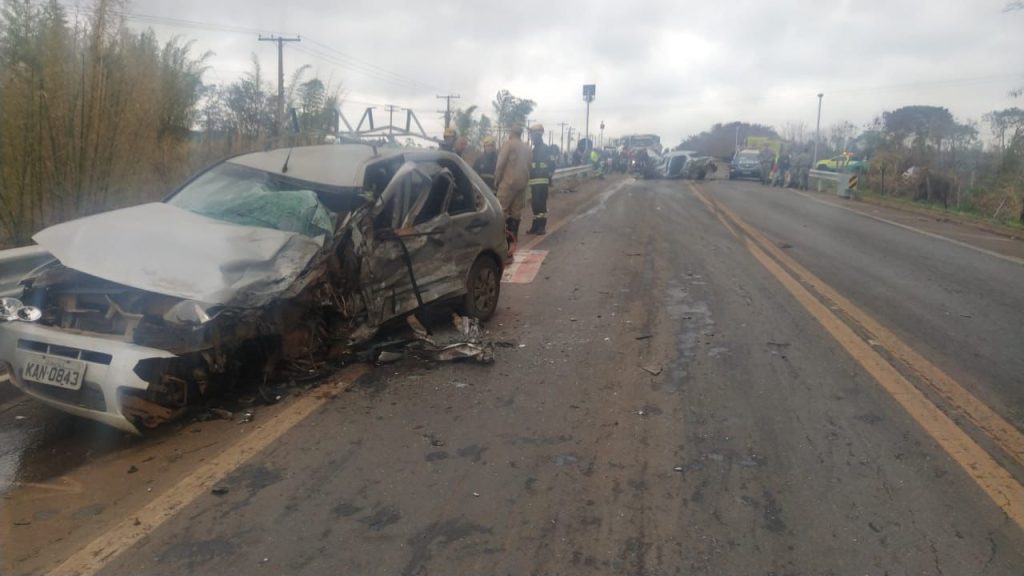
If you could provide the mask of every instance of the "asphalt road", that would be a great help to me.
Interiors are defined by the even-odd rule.
[[[1020,430],[1024,425],[1024,266],[787,191],[741,182],[636,181],[615,177],[579,206],[554,204],[577,214],[530,248],[549,251],[532,283],[503,285],[501,310],[487,328],[499,346],[495,365],[431,364],[409,359],[375,370],[286,429],[214,484],[230,490],[216,496],[203,486],[170,514],[77,563],[76,555],[59,569],[37,559],[9,572],[55,573],[87,565],[103,574],[538,574],[1024,574],[1024,495]]]

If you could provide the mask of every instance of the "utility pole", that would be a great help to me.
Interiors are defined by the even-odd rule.
[[[392,133],[393,123],[393,113],[398,110],[400,110],[400,108],[396,106],[392,105],[385,106],[385,110],[389,112],[389,122],[388,131],[389,137]]]
[[[301,38],[297,36],[293,38],[287,38],[279,36],[273,36],[265,37],[261,34],[258,38],[259,41],[268,41],[277,43],[278,51],[278,105],[277,116],[275,124],[276,129],[279,135],[283,124],[285,103],[284,100],[284,78],[283,55],[283,46],[285,42],[300,42]]]
[[[574,128],[570,125],[568,129],[568,134],[567,145],[570,149],[573,145],[573,136]]]
[[[587,104],[586,109],[585,134],[586,141],[587,143],[585,152],[589,153],[592,146],[590,138],[589,125],[589,119],[590,105],[596,96],[596,85],[592,84],[583,86],[583,98]]]
[[[438,95],[436,99],[442,99],[446,100],[446,108],[443,112],[445,116],[445,130],[449,127],[451,119],[451,101],[454,99],[461,99],[460,95],[454,94],[450,94],[446,95]]]
[[[560,141],[560,149],[563,154],[566,150],[564,136],[565,138],[565,129],[568,124],[566,122],[562,122],[558,124],[561,128]]]
[[[820,126],[821,112],[823,93],[819,93],[817,96],[819,101],[818,108],[816,130],[812,166],[813,167],[817,166],[818,153],[818,149],[820,137]]]
[[[603,120],[602,120],[600,124],[600,136],[599,145],[603,150],[604,146],[603,137],[603,133],[605,129],[605,124]]]

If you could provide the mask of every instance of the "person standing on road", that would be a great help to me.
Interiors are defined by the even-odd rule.
[[[466,160],[466,153],[469,147],[469,142],[467,138],[463,136],[459,136],[456,140],[452,151],[464,160]]]
[[[493,136],[486,136],[483,140],[483,145],[484,151],[473,164],[473,168],[476,172],[492,190],[496,190],[495,185],[495,176],[497,161],[497,152]]]
[[[760,180],[762,185],[769,185],[771,182],[771,178],[775,155],[773,150],[770,147],[764,146],[760,153],[760,163],[761,169]]]
[[[443,134],[443,139],[439,146],[441,150],[445,151],[454,152],[457,136],[455,129],[452,127],[446,127]]]
[[[509,139],[501,148],[498,154],[495,172],[496,191],[506,219],[506,228],[510,237],[510,258],[517,241],[522,209],[524,204],[530,175],[531,153],[530,149],[521,139],[522,127],[515,125],[509,128]]]
[[[533,145],[529,184],[531,196],[531,207],[533,214],[531,226],[527,233],[541,235],[546,234],[547,208],[547,200],[551,181],[554,171],[556,156],[553,147],[544,143],[544,128],[542,124],[533,124],[529,129],[530,139]]]
[[[801,190],[808,190],[809,172],[812,159],[809,146],[805,146],[803,150],[797,155],[796,162],[796,187]]]
[[[791,161],[788,152],[780,151],[777,163],[777,170],[774,183],[775,186],[782,187],[786,186],[786,176],[790,169]]]

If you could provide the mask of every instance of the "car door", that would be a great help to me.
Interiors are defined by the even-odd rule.
[[[444,209],[452,187],[450,175],[441,172],[436,166],[407,162],[396,173],[377,201],[371,214],[372,222],[366,259],[363,289],[369,296],[367,306],[371,320],[378,324],[396,316],[409,312],[444,295],[444,287],[440,280],[450,274],[450,261],[447,257],[443,235],[448,228],[449,219]]]
[[[453,275],[450,282],[454,290],[462,290],[471,267],[484,248],[493,245],[493,219],[478,183],[466,173],[458,163],[442,163],[452,174],[455,185],[445,209],[450,219],[450,224],[444,236],[445,242],[449,248],[449,254],[452,264],[451,271]]]

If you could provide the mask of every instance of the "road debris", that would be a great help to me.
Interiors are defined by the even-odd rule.
[[[254,411],[251,409],[247,409],[242,416],[238,421],[239,424],[246,424],[252,422],[254,419]]]
[[[134,465],[132,465],[127,469],[127,474],[132,474],[137,473],[139,469]]]
[[[646,335],[637,336],[635,339],[639,341],[640,340],[645,340],[653,338],[653,335],[649,334],[644,334]]]
[[[220,496],[228,494],[230,490],[229,486],[220,485],[215,487],[211,490],[212,494]]]
[[[659,366],[644,366],[640,368],[653,376],[657,376],[661,374],[663,370],[663,368]]]
[[[234,413],[228,410],[223,409],[219,408],[211,408],[209,411],[212,415],[224,420],[234,420]]]
[[[676,472],[683,472],[685,467],[678,465],[673,468],[673,470]]]
[[[476,492],[474,492],[471,494],[475,497],[480,497],[480,493]]]

